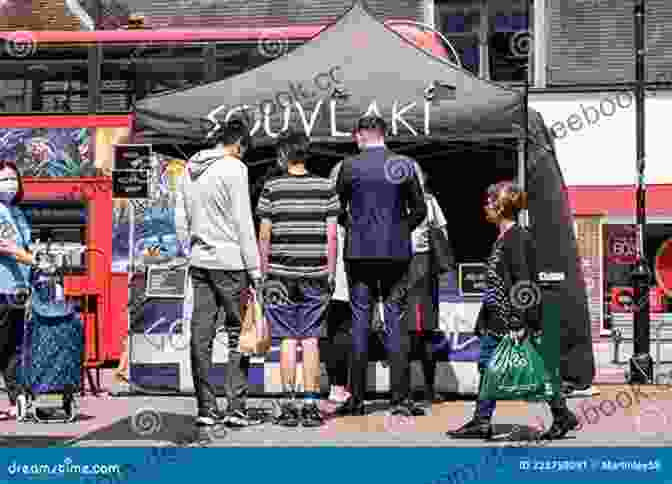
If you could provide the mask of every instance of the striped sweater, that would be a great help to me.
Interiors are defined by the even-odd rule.
[[[328,274],[327,245],[327,224],[336,223],[340,212],[340,202],[332,183],[328,178],[319,177],[307,172],[303,175],[284,174],[273,178],[266,182],[257,207],[257,215],[263,222],[271,222],[271,242],[269,262],[269,275],[291,278],[326,278]]]

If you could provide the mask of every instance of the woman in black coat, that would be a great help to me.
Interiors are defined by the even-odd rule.
[[[444,214],[436,199],[429,189],[427,175],[421,171],[420,176],[428,212],[428,216],[412,234],[413,256],[410,263],[408,278],[408,294],[405,306],[406,310],[406,323],[411,336],[412,354],[419,354],[422,366],[425,383],[424,400],[429,403],[436,400],[435,388],[436,362],[434,358],[433,336],[439,325],[439,276],[432,264],[432,256],[430,238],[430,229],[434,227],[442,230],[447,239],[447,222]]]
[[[516,222],[520,211],[526,207],[526,195],[513,182],[507,181],[489,187],[485,209],[487,220],[499,227],[499,234],[487,262],[486,291],[476,328],[480,341],[479,371],[483,382],[483,374],[490,362],[501,339],[509,333],[517,341],[541,332],[541,301],[532,308],[516,304],[515,290],[525,285],[533,285],[536,280],[536,249],[530,233]],[[454,438],[492,438],[491,419],[496,407],[496,401],[478,399],[474,417],[462,427],[447,434]],[[564,437],[568,432],[577,428],[579,424],[577,417],[569,410],[563,397],[559,395],[549,402],[553,418],[552,427],[541,437],[545,439],[556,439]]]

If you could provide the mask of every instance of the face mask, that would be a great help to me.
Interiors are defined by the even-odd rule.
[[[0,202],[5,204],[9,204],[13,200],[16,195],[18,191],[18,181],[15,179],[5,179],[0,181]]]

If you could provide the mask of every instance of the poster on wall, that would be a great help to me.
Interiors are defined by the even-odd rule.
[[[80,177],[96,175],[96,167],[91,148],[92,128],[42,128],[38,129],[0,128],[0,160],[15,161],[23,176],[38,177]]]
[[[606,269],[605,286],[605,292],[609,298],[609,310],[613,313],[628,313],[633,311],[634,304],[632,282],[631,278],[632,266],[636,261],[636,226],[632,224],[610,224],[605,226],[607,236],[605,240],[605,265]],[[672,278],[672,224],[649,223],[646,227],[644,249],[648,264],[655,276],[649,296],[650,307],[652,312],[669,312]]]
[[[637,234],[635,225],[608,225],[607,243],[606,254],[608,263],[620,265],[630,265],[636,263],[637,247]]]
[[[177,181],[184,173],[185,161],[164,156],[158,153],[152,153],[152,167],[150,177],[150,198],[146,200],[114,200],[112,258],[113,272],[127,272],[129,263],[129,241],[131,229],[129,221],[130,210],[134,210],[134,218],[135,224],[133,228],[136,266],[140,271],[144,266],[144,260],[150,260],[155,263],[180,256],[175,227],[175,209]]]

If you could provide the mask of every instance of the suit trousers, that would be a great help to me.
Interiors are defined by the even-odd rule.
[[[410,348],[410,338],[402,317],[403,310],[402,306],[409,266],[408,262],[372,261],[345,261],[350,291],[350,301],[352,312],[352,333],[351,392],[354,404],[360,404],[364,402],[367,385],[368,349],[370,329],[373,312],[381,295],[384,303],[384,317],[385,323],[384,340],[390,366],[391,378],[391,400],[393,405],[398,404],[409,397],[410,389],[410,374],[408,357]]]

